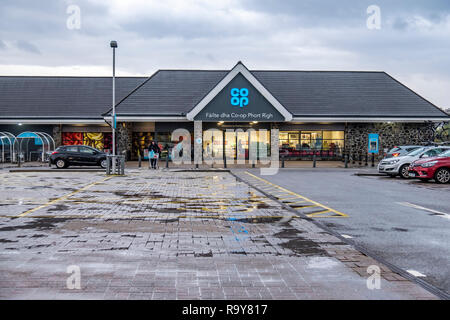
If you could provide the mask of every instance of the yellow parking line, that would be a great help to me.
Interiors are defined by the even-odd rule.
[[[330,211],[327,209],[326,210],[322,210],[320,211],[307,214],[307,216],[311,217],[322,214]]]
[[[294,207],[294,209],[299,210],[305,208],[317,207],[319,205],[315,204],[312,204],[314,205],[299,206]]]
[[[273,186],[290,194],[295,195],[318,206],[325,208],[323,209],[328,209],[328,210],[341,216],[342,217],[348,217],[348,215],[324,205],[317,202],[301,195],[291,191],[287,189],[270,182],[264,179],[254,175],[246,171],[245,173],[257,179]]]
[[[109,176],[100,180],[87,185],[84,187],[66,195],[53,200],[48,202],[47,203],[29,210],[22,213],[17,216],[22,217],[31,213],[35,211],[46,207],[51,205],[55,203],[66,199],[73,195],[85,190],[95,185],[110,179],[113,177]]]

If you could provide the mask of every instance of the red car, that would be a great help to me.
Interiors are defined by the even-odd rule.
[[[413,178],[418,178],[424,181],[431,179],[435,179],[437,183],[450,183],[450,150],[448,150],[435,157],[422,159],[417,160],[412,163],[409,168],[409,176]]]

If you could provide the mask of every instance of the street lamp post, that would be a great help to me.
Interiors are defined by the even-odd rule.
[[[110,41],[110,46],[113,50],[113,69],[112,90],[112,146],[113,150],[112,151],[113,156],[117,155],[116,154],[116,141],[115,137],[116,125],[115,101],[115,50],[118,46],[116,41]],[[113,170],[114,168],[114,162],[113,160]]]

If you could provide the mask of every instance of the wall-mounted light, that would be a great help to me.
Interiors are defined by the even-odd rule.
[[[18,123],[19,126],[22,126],[22,123]]]
[[[255,124],[259,123],[257,122],[259,121],[253,121],[250,123]]]
[[[223,121],[218,122],[219,125],[221,125],[225,122]]]

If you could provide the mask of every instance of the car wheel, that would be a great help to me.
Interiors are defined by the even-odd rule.
[[[58,169],[66,168],[67,166],[67,165],[66,161],[62,159],[57,159],[59,160],[56,160],[55,164]]]
[[[436,182],[441,184],[448,183],[450,182],[450,170],[446,168],[441,168],[437,170],[435,174],[435,178]]]
[[[107,165],[107,161],[108,160],[104,159],[100,161],[100,164],[101,168],[105,169]]]
[[[399,170],[400,177],[405,179],[409,178],[409,169],[408,171],[409,165],[407,164],[405,164],[401,166]]]

